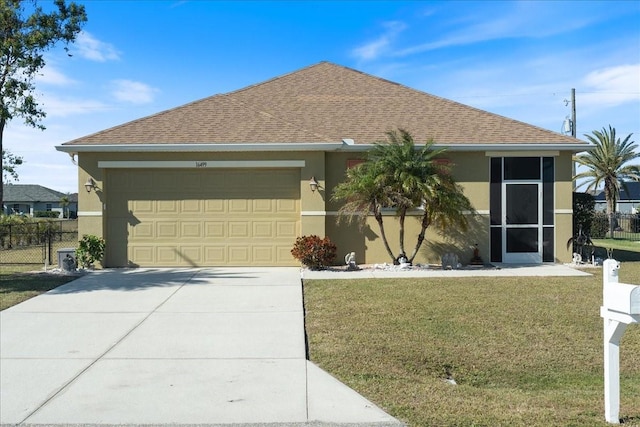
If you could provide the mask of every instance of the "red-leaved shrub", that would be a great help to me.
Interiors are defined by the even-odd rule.
[[[315,235],[298,237],[291,252],[294,258],[298,260],[305,266],[315,270],[324,268],[332,263],[336,256],[337,247],[326,237],[322,239]]]

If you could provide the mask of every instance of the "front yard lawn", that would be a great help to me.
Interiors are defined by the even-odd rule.
[[[602,298],[602,277],[599,268],[592,277],[455,278],[332,280],[307,280],[304,287],[307,328],[311,360],[410,426],[604,426],[603,367],[603,328],[599,310]],[[640,426],[640,325],[630,325],[623,337],[621,347],[621,413],[627,426]],[[640,263],[622,263],[620,281],[640,283]],[[458,385],[446,382],[451,377]]]
[[[78,277],[52,274],[30,272],[27,270],[33,270],[37,267],[31,266],[24,267],[0,267],[0,310],[3,310],[33,297],[62,285],[76,279]]]

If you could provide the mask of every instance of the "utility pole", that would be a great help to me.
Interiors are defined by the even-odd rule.
[[[571,95],[572,115],[572,124],[571,129],[572,135],[575,139],[577,134],[576,131],[576,111],[575,92],[575,88],[571,88]]]
[[[575,92],[575,88],[571,88],[571,111],[572,115],[571,122],[571,135],[575,138],[577,137],[576,126],[576,111]],[[576,190],[577,184],[575,180],[576,170],[576,163],[572,160],[572,187],[574,194]]]

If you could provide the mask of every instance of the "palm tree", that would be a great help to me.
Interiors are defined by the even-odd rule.
[[[333,191],[333,200],[344,200],[345,202],[338,211],[338,221],[346,219],[348,223],[356,221],[361,228],[365,227],[368,214],[372,214],[377,222],[385,248],[392,259],[395,258],[387,240],[383,220],[383,208],[392,204],[387,194],[388,190],[381,183],[379,178],[383,175],[375,163],[367,162],[347,170],[346,181],[337,185]]]
[[[463,231],[467,231],[469,215],[474,215],[476,212],[468,198],[464,195],[462,187],[454,181],[451,175],[446,172],[440,175],[440,182],[435,186],[433,194],[430,198],[425,197],[423,208],[424,210],[421,219],[421,230],[418,236],[417,242],[413,252],[409,259],[412,262],[423,242],[427,228],[432,225],[436,226],[441,232],[445,232],[450,227],[457,227]]]
[[[573,180],[588,179],[577,187],[588,184],[586,191],[594,190],[603,184],[607,208],[607,213],[610,218],[615,212],[616,203],[619,197],[620,188],[625,185],[623,181],[628,180],[640,181],[640,166],[627,164],[636,159],[640,159],[640,152],[634,151],[637,147],[634,141],[630,141],[632,134],[627,135],[624,140],[616,139],[616,130],[609,125],[609,130],[603,128],[601,132],[593,130],[592,135],[584,134],[588,140],[595,145],[594,149],[586,153],[574,157],[574,161],[589,169],[576,175]]]
[[[60,205],[63,209],[63,218],[68,218],[68,207],[70,204],[70,200],[69,195],[62,196],[59,202]],[[67,214],[65,217],[65,212],[67,212]]]
[[[446,150],[433,148],[433,141],[428,141],[423,148],[417,148],[410,133],[402,129],[387,132],[387,142],[377,143],[370,153],[366,162],[348,171],[346,181],[336,187],[333,194],[334,200],[345,200],[346,204],[338,211],[338,218],[346,217],[350,220],[357,216],[360,224],[364,224],[368,214],[373,214],[379,226],[385,247],[392,260],[397,260],[389,246],[384,230],[382,208],[394,208],[399,221],[399,244],[400,254],[406,256],[405,245],[405,220],[408,210],[422,207],[421,228],[414,251],[407,259],[412,263],[423,242],[426,230],[432,224],[445,228],[453,223],[466,228],[467,220],[464,211],[474,212],[471,204],[449,173],[449,167],[437,162],[435,158]]]

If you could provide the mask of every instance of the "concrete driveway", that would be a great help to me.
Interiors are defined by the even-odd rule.
[[[97,271],[0,313],[0,421],[3,425],[36,424],[97,424],[138,425],[142,424],[215,425],[340,425],[349,424],[397,426],[402,424],[310,362],[305,359],[304,325],[300,273],[298,268],[214,268],[192,270],[149,269]]]

